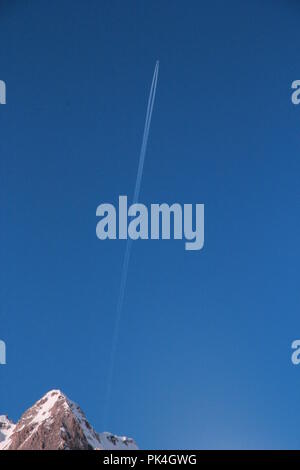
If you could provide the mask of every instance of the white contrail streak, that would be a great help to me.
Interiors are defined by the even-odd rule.
[[[121,277],[120,290],[117,305],[116,315],[114,327],[108,377],[106,395],[105,413],[104,426],[106,422],[109,412],[110,398],[115,365],[115,360],[118,342],[120,326],[127,279],[132,242],[132,238],[127,239],[125,254],[124,257]],[[138,202],[141,185],[148,140],[155,97],[158,78],[159,63],[157,60],[155,67],[150,91],[147,108],[142,144],[139,158],[139,162],[133,200],[134,204]]]

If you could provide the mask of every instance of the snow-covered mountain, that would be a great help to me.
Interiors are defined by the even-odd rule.
[[[9,437],[13,431],[15,427],[15,424],[11,421],[9,420],[7,416],[3,415],[0,415],[0,449],[2,449],[2,447],[7,441]]]
[[[45,395],[22,415],[17,424],[12,423],[6,416],[0,416],[0,450],[73,450],[77,449],[87,450],[91,449],[100,450],[137,450],[137,445],[133,439],[125,437],[119,437],[106,432],[98,434],[89,423],[79,406],[70,400],[59,390],[52,390]]]

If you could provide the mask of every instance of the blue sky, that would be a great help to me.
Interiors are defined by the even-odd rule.
[[[7,82],[7,105],[0,107],[1,280],[0,285],[0,339],[6,340],[8,365],[0,367],[0,411],[17,420],[22,411],[51,388],[59,388],[82,406],[93,426],[103,432],[103,412],[110,351],[125,241],[100,241],[95,236],[97,206],[103,202],[117,203],[119,194],[133,194],[148,94],[155,61],[160,60],[160,74],[140,197],[142,203],[205,203],[205,247],[201,252],[186,252],[182,241],[138,241],[133,243],[111,399],[111,412],[105,429],[134,437],[141,448],[299,448],[300,407],[298,401],[300,369],[291,364],[291,342],[300,337],[299,304],[299,191],[300,109],[291,104],[291,82],[299,77],[300,8],[297,1],[239,0],[181,1],[61,0],[57,2],[2,0],[0,4],[0,78]]]

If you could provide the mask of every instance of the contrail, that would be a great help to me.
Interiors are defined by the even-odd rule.
[[[104,424],[105,426],[108,417],[113,377],[114,373],[115,361],[119,335],[120,323],[122,314],[128,271],[132,243],[132,239],[128,238],[127,240],[125,253],[123,263],[119,295],[117,305],[116,315],[113,334],[111,354],[110,358],[108,380],[107,384],[105,409]],[[159,65],[159,61],[157,61],[155,66],[148,102],[144,130],[142,144],[139,159],[139,163],[136,180],[133,201],[134,204],[138,202],[142,180],[143,170],[148,140],[155,97],[158,78]]]

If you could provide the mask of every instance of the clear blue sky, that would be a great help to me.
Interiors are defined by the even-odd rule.
[[[112,432],[134,436],[141,448],[299,448],[300,407],[298,397],[300,369],[290,364],[291,341],[300,337],[299,256],[299,201],[300,109],[290,103],[290,82],[300,78],[300,7],[297,1],[261,0],[160,1],[88,0],[31,1],[1,0],[0,5],[0,78],[7,82],[7,105],[0,107],[1,280],[0,285],[0,338],[7,342],[8,364],[0,367],[0,411],[17,420],[21,412],[50,388],[59,388],[81,405],[96,430],[103,431],[103,408],[108,370],[108,364],[125,241],[99,241],[96,236],[96,207],[102,202],[116,202],[119,194],[133,194],[148,94],[155,61],[160,59],[160,74],[140,199],[145,204],[158,202],[205,203],[205,250],[188,253],[180,241],[138,241],[133,244],[113,387],[111,413],[106,427]]]

